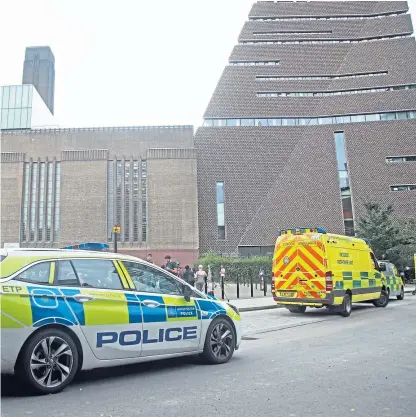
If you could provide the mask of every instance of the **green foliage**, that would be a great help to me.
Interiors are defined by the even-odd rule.
[[[403,219],[395,221],[392,217],[393,209],[391,205],[383,208],[377,203],[365,203],[366,213],[358,219],[357,227],[358,225],[357,236],[365,238],[370,241],[370,245],[378,259],[387,259],[395,264],[400,269],[407,265],[411,265],[411,259],[416,248],[416,219]]]
[[[264,268],[265,277],[269,280],[271,279],[272,269],[272,257],[267,257],[233,258],[223,257],[219,256],[214,253],[207,253],[200,258],[195,264],[195,268],[198,268],[198,265],[203,264],[204,270],[208,272],[208,267],[210,266],[213,277],[215,281],[219,281],[221,265],[223,265],[226,271],[225,278],[227,282],[236,282],[238,277],[239,282],[243,284],[250,282],[250,279],[257,280],[259,279],[259,274],[260,268]]]

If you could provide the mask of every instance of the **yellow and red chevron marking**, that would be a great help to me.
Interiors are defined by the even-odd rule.
[[[307,243],[314,234],[309,234],[305,235],[287,235],[282,238],[280,244],[283,240],[288,243],[276,245],[276,250],[273,262],[273,271],[275,279],[275,290],[296,289],[299,291],[298,297],[312,298],[322,298],[317,291],[325,291],[325,286],[322,280],[325,276],[325,269],[324,246],[317,240],[310,245]],[[295,243],[306,241],[304,245]],[[289,258],[289,262],[284,262],[284,258]],[[306,297],[304,292],[309,293]],[[293,242],[293,245],[286,245]],[[300,278],[303,278],[301,283]]]

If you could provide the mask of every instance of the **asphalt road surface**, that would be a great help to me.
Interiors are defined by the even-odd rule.
[[[348,319],[319,310],[311,310],[302,315],[294,315],[282,309],[243,313],[245,339],[240,349],[228,364],[216,366],[201,365],[197,358],[184,358],[173,362],[166,361],[84,372],[63,393],[40,397],[32,397],[19,394],[19,388],[13,378],[2,377],[1,415],[5,417],[37,416],[48,417],[68,416],[87,417],[179,416],[184,417],[212,416],[231,417],[271,416],[276,417],[346,417],[411,417],[416,416],[416,297],[407,296],[404,301],[392,301],[386,309],[359,305]]]

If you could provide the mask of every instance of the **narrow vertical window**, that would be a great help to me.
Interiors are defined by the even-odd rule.
[[[217,182],[216,185],[217,212],[217,236],[219,240],[224,240],[225,238],[225,219],[224,196],[224,182]]]
[[[52,201],[53,179],[53,163],[49,161],[47,171],[47,188],[46,203],[47,207],[46,212],[46,241],[51,241],[52,216]]]
[[[61,164],[60,162],[56,162],[55,181],[55,201],[54,224],[54,240],[58,242],[60,227],[60,197],[61,175]]]
[[[117,160],[116,169],[116,220],[115,218],[117,226],[121,226],[121,221],[122,199],[122,162]]]
[[[133,192],[133,240],[138,243],[139,237],[139,165],[138,161],[133,161],[133,176],[132,180]]]
[[[23,177],[24,181],[23,184],[23,194],[22,223],[21,221],[22,227],[21,226],[22,235],[22,240],[23,242],[27,240],[28,227],[27,223],[29,204],[29,163],[24,163],[24,170]]]
[[[38,164],[33,162],[32,166],[31,189],[31,193],[30,216],[30,222],[29,226],[30,232],[30,240],[32,243],[35,239],[35,232],[36,214],[37,192],[38,169]]]
[[[125,176],[124,180],[124,237],[125,241],[130,241],[130,161],[125,161],[125,165],[124,176]]]
[[[112,229],[114,225],[114,208],[113,204],[114,200],[114,180],[113,161],[108,161],[107,184],[107,228],[108,240],[112,240]]]
[[[142,161],[141,164],[141,188],[142,210],[142,241],[145,242],[147,241],[147,161]]]
[[[40,173],[39,194],[38,217],[38,232],[37,241],[41,241],[43,240],[44,218],[44,205],[45,177],[45,164],[43,161],[40,165]]]
[[[353,211],[352,204],[350,183],[345,145],[345,139],[344,132],[335,132],[334,136],[335,138],[336,155],[337,159],[338,172],[343,213],[345,234],[349,236],[355,236],[354,227]]]

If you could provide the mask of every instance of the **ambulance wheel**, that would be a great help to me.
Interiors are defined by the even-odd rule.
[[[397,299],[399,300],[403,300],[405,295],[404,288],[405,287],[401,287],[401,291],[399,295],[397,295]]]
[[[344,317],[348,317],[351,315],[352,309],[352,302],[350,294],[347,293],[346,295],[345,293],[339,314]]]
[[[301,314],[305,313],[306,309],[306,306],[291,306],[286,308],[292,313]]]
[[[379,307],[385,307],[388,305],[389,301],[389,295],[388,291],[382,289],[380,297],[378,300],[376,300],[373,302],[374,306]]]
[[[226,318],[218,317],[210,324],[207,332],[202,357],[207,363],[214,364],[222,364],[228,362],[234,353],[236,341],[236,335],[232,324]]]
[[[18,379],[31,391],[40,394],[53,394],[62,391],[65,387],[71,383],[77,371],[79,360],[77,348],[75,343],[69,334],[59,329],[53,328],[47,328],[40,331],[28,340],[19,356],[15,371]]]

